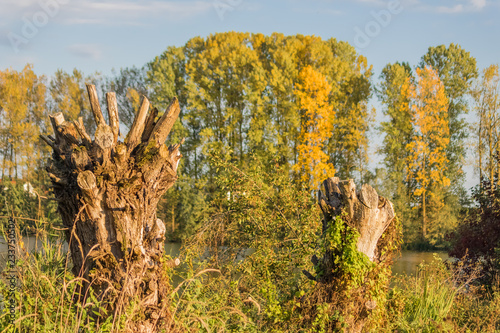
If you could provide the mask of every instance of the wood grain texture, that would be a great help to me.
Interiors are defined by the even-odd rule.
[[[155,126],[149,140],[153,140],[158,146],[164,143],[168,136],[175,122],[179,115],[180,111],[180,107],[177,98],[174,98],[163,115],[158,121]]]
[[[106,95],[107,106],[108,112],[109,122],[109,126],[111,127],[114,138],[115,145],[118,139],[119,131],[119,118],[117,102],[116,98],[116,94],[113,92],[108,92]]]
[[[94,86],[88,84],[89,97],[97,126],[93,139],[88,135],[82,121],[66,122],[61,114],[50,115],[55,137],[41,135],[42,139],[52,148],[54,153],[46,168],[52,183],[55,198],[58,203],[58,211],[67,230],[66,237],[73,263],[73,273],[87,281],[79,292],[82,300],[86,294],[86,289],[92,286],[109,313],[114,313],[118,304],[137,298],[141,301],[144,320],[139,323],[129,323],[125,331],[130,332],[145,331],[155,333],[157,320],[168,317],[170,293],[168,281],[164,281],[164,269],[173,269],[172,264],[165,268],[160,260],[164,251],[165,225],[156,215],[157,204],[160,198],[177,180],[177,165],[181,157],[179,144],[168,147],[164,144],[157,145],[142,141],[145,129],[151,133],[157,127],[154,121],[158,111],[154,109],[148,115],[149,101],[144,97],[125,144],[118,140],[119,121],[116,105],[116,97],[113,92],[106,94],[110,126],[106,124],[102,115]],[[173,112],[158,130],[163,138],[167,128],[172,126],[177,113]]]
[[[86,84],[86,86],[89,98],[92,113],[93,113],[96,124],[97,125],[106,123],[103,115],[101,109],[98,98],[97,91],[95,86],[90,84]]]
[[[144,96],[143,96],[141,105],[137,113],[133,123],[129,132],[126,139],[126,143],[130,152],[141,142],[142,135],[145,127],[145,123],[150,104],[148,99]]]

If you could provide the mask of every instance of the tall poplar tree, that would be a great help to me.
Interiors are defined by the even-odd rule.
[[[90,105],[86,96],[86,91],[84,86],[85,82],[84,74],[76,69],[70,74],[58,69],[51,79],[49,89],[52,105],[51,109],[55,113],[62,112],[69,121],[77,120],[79,116],[87,118],[86,112],[90,115]]]
[[[247,137],[251,120],[251,108],[259,105],[259,99],[265,87],[265,77],[256,52],[248,46],[250,42],[250,34],[244,33],[229,32],[211,35],[205,39],[197,37],[190,40],[186,46],[186,53],[190,59],[186,62],[186,71],[187,77],[186,84],[189,113],[184,116],[189,118],[196,117],[200,122],[200,132],[201,140],[199,148],[212,149],[242,163],[248,150]]]
[[[0,155],[2,159],[2,179],[6,177],[13,179],[28,179],[34,170],[36,165],[32,160],[39,160],[47,149],[43,149],[38,138],[38,133],[46,128],[44,120],[45,110],[45,98],[46,88],[43,76],[38,76],[34,73],[32,65],[26,65],[21,72],[10,69],[0,72]]]
[[[412,117],[413,135],[412,142],[407,144],[406,148],[409,152],[407,159],[407,180],[416,182],[413,194],[416,200],[415,202],[419,208],[422,220],[421,229],[422,240],[427,240],[430,227],[429,214],[429,208],[436,210],[442,208],[442,199],[438,196],[440,188],[450,186],[450,179],[446,176],[447,160],[446,150],[450,140],[449,134],[447,108],[448,102],[445,94],[444,87],[435,71],[427,65],[424,69],[416,68],[417,83],[408,85],[408,94],[412,100],[411,111]],[[432,237],[439,236],[434,233]]]
[[[452,43],[448,47],[441,45],[434,47],[429,47],[428,52],[422,57],[419,67],[430,66],[436,70],[440,79],[444,86],[446,96],[448,100],[448,122],[450,141],[446,150],[447,157],[449,161],[446,175],[451,181],[450,192],[448,196],[448,205],[455,206],[454,210],[458,210],[458,199],[464,199],[466,195],[463,186],[465,175],[463,168],[465,163],[466,151],[465,142],[468,136],[467,124],[464,115],[469,111],[468,98],[473,81],[478,75],[476,63],[476,59],[458,45]],[[454,195],[455,199],[451,198],[450,195]]]
[[[329,158],[324,151],[324,147],[327,141],[332,135],[334,115],[334,111],[328,101],[331,88],[325,77],[310,66],[305,66],[299,74],[299,80],[296,85],[295,92],[301,115],[301,130],[299,138],[298,151],[298,161],[293,168],[298,175],[298,178],[312,189],[317,189],[323,180],[334,176],[335,170],[332,164],[328,162]]]
[[[415,229],[414,212],[411,208],[412,182],[408,181],[406,173],[409,153],[406,148],[412,141],[414,134],[412,123],[412,115],[410,107],[411,100],[409,87],[413,81],[411,67],[406,63],[387,64],[380,75],[381,81],[377,89],[377,94],[382,105],[382,112],[389,120],[381,122],[379,130],[384,136],[382,146],[379,151],[384,157],[383,164],[386,170],[386,177],[384,177],[384,185],[404,226],[404,236],[406,242],[411,242],[418,233]]]
[[[477,81],[472,93],[474,100],[474,107],[477,117],[477,121],[474,132],[477,140],[475,146],[476,153],[478,159],[476,165],[479,172],[480,184],[482,186],[482,179],[487,178],[490,182],[491,187],[490,190],[493,190],[495,181],[500,182],[500,168],[498,159],[500,152],[500,139],[498,129],[500,122],[500,78],[498,65],[492,65],[483,70],[481,79]]]
[[[330,65],[327,76],[332,83],[332,102],[336,111],[333,134],[328,144],[328,153],[339,177],[343,179],[354,178],[361,181],[367,169],[368,157],[368,131],[373,119],[373,110],[368,109],[368,100],[372,93],[370,80],[372,75],[372,66],[368,64],[366,57],[359,55],[353,47],[347,43],[331,39],[326,42],[333,55],[333,60]]]

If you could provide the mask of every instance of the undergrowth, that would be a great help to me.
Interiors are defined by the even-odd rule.
[[[309,191],[290,182],[290,177],[278,166],[265,167],[254,162],[252,167],[243,170],[219,160],[219,176],[210,215],[193,236],[183,246],[180,267],[165,270],[165,283],[171,283],[171,297],[168,304],[171,315],[160,327],[161,332],[353,332],[353,316],[367,316],[363,332],[500,332],[500,281],[488,286],[479,284],[479,268],[464,265],[470,261],[464,260],[451,264],[438,259],[421,265],[416,275],[390,276],[390,257],[384,257],[385,265],[373,265],[355,249],[356,233],[349,225],[336,223],[321,238],[320,211]],[[49,233],[42,229],[37,232],[40,248],[36,251],[27,251],[17,230],[16,266],[15,323],[11,325],[6,301],[9,297],[8,270],[4,268],[0,286],[3,303],[0,312],[0,332],[121,332],[128,322],[141,320],[141,309],[137,302],[122,303],[120,313],[103,315],[104,307],[90,289],[83,302],[77,299],[83,281],[71,273],[71,264],[63,243],[61,233]],[[332,281],[331,292],[311,307],[307,303],[317,289],[317,283],[305,277],[302,270],[321,274],[320,268],[309,261],[313,254],[321,255],[327,250],[337,255],[337,272],[342,279]],[[379,251],[392,251],[397,247],[398,223],[394,223],[379,243]],[[361,301],[366,308],[369,301],[375,306],[373,311],[362,314],[355,306]],[[394,287],[387,287],[390,278]],[[172,258],[164,256],[165,261]]]

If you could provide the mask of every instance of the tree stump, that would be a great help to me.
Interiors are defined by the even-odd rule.
[[[123,313],[132,300],[136,301],[141,310],[141,321],[127,323],[127,332],[156,332],[159,323],[167,319],[170,286],[165,274],[168,264],[163,261],[165,225],[156,215],[158,199],[176,182],[178,164],[181,157],[179,144],[167,147],[164,143],[181,110],[175,97],[164,114],[157,120],[157,109],[149,110],[149,101],[145,96],[124,142],[118,141],[119,123],[115,93],[106,93],[109,121],[107,125],[101,111],[95,87],[87,84],[90,103],[97,127],[93,140],[86,130],[81,119],[73,122],[65,121],[63,114],[59,113],[49,116],[55,136],[40,136],[54,151],[46,168],[51,180],[55,197],[58,202],[58,211],[66,228],[66,236],[73,263],[73,273],[83,278],[85,282],[80,294],[80,300],[86,296],[90,285],[102,303],[103,316],[111,314],[117,316]]]
[[[385,299],[385,290],[387,289],[390,275],[390,266],[393,253],[399,248],[401,238],[399,225],[395,223],[395,215],[392,202],[378,195],[370,185],[365,184],[357,191],[353,179],[341,181],[336,177],[323,181],[323,190],[318,192],[318,203],[323,213],[321,242],[323,254],[321,258],[314,256],[311,260],[315,266],[316,276],[306,271],[302,271],[308,278],[317,282],[312,293],[303,299],[305,316],[316,319],[320,310],[329,314],[331,319],[336,317],[340,319],[326,322],[327,331],[338,331],[344,325],[344,330],[350,332],[361,332],[372,312],[385,306],[381,304]]]

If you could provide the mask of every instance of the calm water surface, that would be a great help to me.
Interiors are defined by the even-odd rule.
[[[393,274],[400,274],[407,273],[405,274],[415,275],[416,271],[418,265],[423,262],[429,263],[433,261],[435,255],[436,255],[443,260],[449,259],[447,252],[428,252],[406,251],[402,251],[400,257],[395,259],[395,263],[393,264],[392,269]]]
[[[401,256],[402,257],[396,258],[395,262],[392,267],[393,273],[398,274],[406,273],[407,274],[415,274],[417,266],[424,261],[427,262],[431,262],[434,257],[434,253],[444,260],[448,259],[448,256],[446,252],[426,252],[406,251],[402,251]],[[39,251],[44,251],[40,240],[33,236],[31,237],[23,237],[22,240],[24,248],[30,251],[37,249]],[[173,257],[179,256],[180,252],[181,244],[177,243],[165,243],[165,253]],[[8,249],[7,242],[2,238],[0,238],[0,267],[2,270],[5,265]],[[68,250],[65,241],[62,245],[64,251]]]
[[[24,237],[21,239],[24,249],[31,252],[36,249],[38,251],[43,251],[43,245],[41,240],[34,236]],[[7,243],[3,237],[0,237],[0,269],[4,269],[8,252],[8,247]],[[180,252],[181,244],[179,243],[165,243],[165,253],[171,257],[175,257],[179,256]],[[68,247],[67,243],[63,240],[62,247],[63,251],[67,251]],[[17,245],[21,244],[17,238],[16,240]]]

